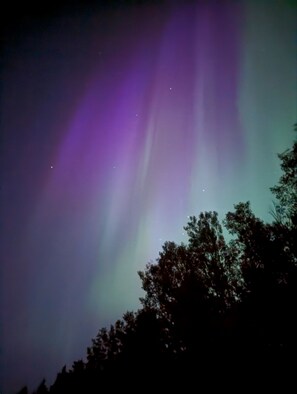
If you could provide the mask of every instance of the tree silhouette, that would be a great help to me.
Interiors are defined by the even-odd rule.
[[[271,188],[271,190],[275,196],[278,202],[277,208],[281,211],[284,218],[286,218],[287,223],[289,226],[291,225],[296,227],[297,223],[297,140],[295,140],[291,149],[288,149],[282,153],[278,155],[281,161],[281,167],[283,174],[280,179],[278,185]],[[294,126],[295,133],[297,131],[297,122]]]
[[[233,212],[228,212],[222,223],[229,234],[230,240],[226,241],[217,212],[200,213],[199,217],[191,216],[184,228],[188,236],[188,243],[165,242],[156,262],[147,264],[139,274],[145,294],[140,300],[142,306],[137,312],[128,312],[108,328],[101,328],[87,351],[86,361],[80,360],[74,362],[70,371],[64,367],[49,390],[50,394],[60,394],[68,392],[86,394],[127,389],[131,392],[139,392],[143,387],[147,390],[174,391],[181,385],[183,391],[201,389],[206,384],[209,392],[217,383],[220,389],[231,389],[233,384],[238,392],[243,385],[259,388],[261,380],[266,389],[280,380],[283,384],[292,376],[291,369],[297,366],[291,360],[297,349],[297,173],[297,144],[295,140],[292,148],[279,155],[283,172],[278,184],[271,189],[276,198],[274,215],[272,223],[265,223],[253,214],[249,201],[235,204]],[[44,380],[35,393],[43,394],[48,392]],[[145,380],[145,388],[134,382],[140,377]],[[26,386],[19,393],[28,393]],[[235,384],[235,377],[241,380]]]
[[[28,394],[28,390],[27,386],[25,386],[16,394]]]
[[[44,378],[38,387],[37,390],[32,393],[34,394],[48,394],[48,389],[45,383],[45,379]]]

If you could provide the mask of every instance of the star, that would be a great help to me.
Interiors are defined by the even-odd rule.
[[[50,167],[52,170],[54,168],[52,164]]]

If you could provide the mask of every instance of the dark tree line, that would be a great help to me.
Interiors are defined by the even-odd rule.
[[[147,264],[144,271],[138,272],[146,295],[141,299],[142,307],[136,312],[128,312],[108,328],[102,328],[87,350],[86,361],[81,360],[75,361],[70,369],[63,368],[50,388],[42,382],[34,394],[90,393],[111,392],[115,389],[126,389],[131,392],[162,391],[166,392],[182,387],[184,392],[205,392],[215,388],[235,388],[239,393],[249,386],[257,389],[261,383],[265,388],[281,383],[283,389],[296,370],[297,326],[297,141],[292,147],[280,155],[282,175],[277,185],[270,189],[275,197],[271,223],[265,223],[253,214],[249,202],[236,204],[233,212],[228,212],[221,225],[216,212],[201,213],[198,217],[192,216],[185,227],[188,237],[188,244],[165,243],[156,262]],[[230,240],[225,240],[222,224],[229,233]],[[26,394],[27,390],[23,388],[19,393]]]

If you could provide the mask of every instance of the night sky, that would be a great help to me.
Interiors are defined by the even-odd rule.
[[[254,1],[165,1],[128,5],[125,1],[97,7],[91,2],[61,5],[46,9],[23,6],[15,15],[12,5],[2,34],[1,79],[1,215],[0,234],[1,284],[0,291],[1,393],[10,393],[27,383],[33,389],[45,378],[51,385],[56,374],[66,363],[69,368],[74,360],[85,357],[87,347],[100,328],[113,322],[128,309],[137,309],[142,291],[137,271],[156,258],[165,240],[186,241],[183,229],[189,215],[196,215],[205,210],[217,210],[221,218],[236,202],[250,200],[255,213],[268,221],[272,197],[269,188],[277,182],[280,172],[277,154],[290,146],[294,138],[293,125],[296,121],[297,96],[296,57],[296,8],[292,0]]]

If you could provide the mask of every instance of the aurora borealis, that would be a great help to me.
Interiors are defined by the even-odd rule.
[[[43,19],[34,18],[5,35],[2,66],[1,119],[1,223],[1,393],[19,389],[24,383],[35,388],[44,376],[49,384],[64,365],[85,356],[86,348],[100,327],[111,323],[129,309],[137,308],[141,289],[137,273],[147,262],[156,258],[165,240],[184,241],[183,228],[189,216],[207,210],[217,210],[221,218],[236,202],[250,200],[255,213],[268,221],[272,197],[269,188],[277,182],[280,172],[277,154],[290,146],[294,136],[292,126],[296,121],[297,96],[296,55],[296,8],[291,1],[256,1],[185,1],[145,2],[141,5],[82,6],[73,10],[66,6],[54,15]]]

